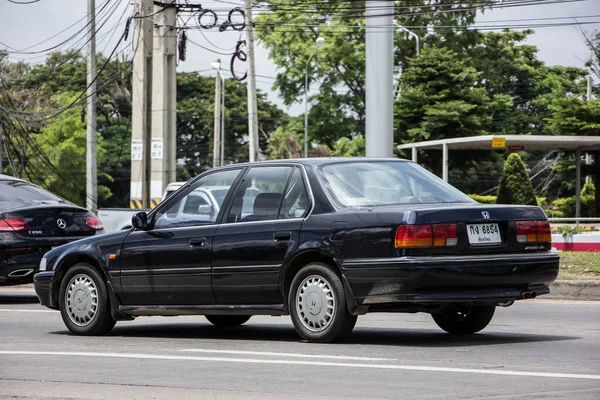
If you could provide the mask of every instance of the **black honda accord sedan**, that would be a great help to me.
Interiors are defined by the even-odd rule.
[[[496,306],[509,306],[515,301],[547,293],[558,272],[558,255],[552,252],[550,229],[545,213],[538,207],[481,205],[412,162],[402,160],[353,158],[292,160],[233,165],[211,170],[192,180],[148,214],[139,212],[133,219],[134,229],[82,240],[47,252],[35,277],[35,289],[43,305],[60,310],[66,327],[76,334],[89,335],[108,333],[118,320],[130,320],[139,316],[203,315],[216,326],[240,326],[253,315],[290,315],[299,336],[312,341],[325,342],[340,340],[351,332],[359,315],[369,312],[426,312],[446,332],[464,334],[480,331],[491,321]],[[216,206],[205,198],[206,188],[226,188],[228,192],[219,198]]]
[[[13,285],[33,282],[33,277],[38,268],[43,255],[53,247],[98,234],[103,232],[102,222],[88,210],[77,206],[29,182],[5,175],[0,175],[0,285]]]

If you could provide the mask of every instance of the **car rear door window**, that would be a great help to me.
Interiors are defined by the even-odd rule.
[[[160,229],[214,224],[223,205],[225,197],[239,173],[240,169],[220,171],[205,176],[196,181],[185,191],[183,196],[178,199],[173,199],[175,202],[168,205],[165,209],[160,211],[156,216],[154,224],[154,229]]]
[[[250,170],[240,185],[226,221],[230,223],[275,220],[278,218],[280,206],[283,198],[283,193],[287,185],[294,167],[255,167]]]

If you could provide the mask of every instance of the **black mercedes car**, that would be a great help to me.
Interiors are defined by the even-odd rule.
[[[109,332],[118,320],[130,320],[138,316],[203,315],[217,326],[236,326],[248,321],[252,315],[290,315],[297,332],[307,340],[325,342],[340,340],[351,332],[359,315],[369,312],[429,312],[436,323],[447,332],[465,334],[481,331],[491,321],[496,306],[509,306],[515,301],[549,293],[549,284],[557,278],[559,259],[551,250],[550,226],[540,207],[481,205],[411,161],[392,159],[347,159],[314,159],[275,161],[234,165],[213,169],[193,179],[148,214],[142,212],[134,215],[132,230],[81,240],[46,253],[35,278],[35,289],[43,305],[60,310],[66,327],[76,334],[93,335]],[[200,194],[208,187],[229,188],[219,200],[218,210]]]
[[[45,253],[54,247],[103,232],[102,222],[88,210],[77,206],[29,182],[5,175],[0,175],[0,285],[15,285],[33,282],[34,273],[38,271],[41,259]]]

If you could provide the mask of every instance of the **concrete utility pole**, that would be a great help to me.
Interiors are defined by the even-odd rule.
[[[244,0],[244,10],[245,14],[247,47],[248,51],[247,57],[248,63],[248,77],[247,90],[248,98],[249,152],[249,162],[257,161],[258,151],[259,146],[258,131],[257,95],[256,90],[256,76],[255,65],[254,42],[252,11],[251,0]]]
[[[591,76],[588,76],[587,79],[587,101],[591,101],[592,97],[592,80]],[[591,165],[591,161],[592,157],[591,154],[587,153],[586,152],[586,156],[585,161],[586,165]],[[587,174],[586,179],[586,183],[591,183],[592,181],[592,176]]]
[[[221,165],[221,142],[220,138],[221,134],[221,113],[222,81],[220,71],[220,59],[217,59],[213,66],[218,72],[215,78],[215,94],[214,117],[214,137],[213,144],[214,142],[213,151],[213,167],[217,167]]]
[[[317,37],[315,44],[315,47],[308,60],[305,67],[305,85],[304,89],[305,93],[304,99],[305,113],[304,140],[304,158],[308,158],[308,87],[308,69],[311,61],[314,56],[319,48],[325,43],[325,39],[321,37]]]
[[[95,0],[88,0],[88,31],[87,35],[88,39],[87,52],[87,107],[86,148],[86,208],[95,214],[97,211],[97,159],[96,136],[96,62],[95,29]]]
[[[368,1],[366,15],[367,19],[366,30],[366,156],[371,157],[393,157],[393,65],[394,43],[394,34],[393,3],[388,1]]]
[[[155,20],[152,73],[152,113],[151,118],[152,122],[151,159],[151,186],[150,193],[153,200],[158,202],[166,185],[176,180],[176,31],[174,27],[176,23],[176,7],[168,7],[163,10],[163,6],[155,5],[153,11],[157,13]],[[165,3],[176,4],[176,0],[166,0]]]
[[[138,202],[145,208],[150,208],[150,184],[151,172],[150,168],[151,148],[151,105],[152,83],[152,43],[153,25],[151,17],[146,18],[137,18],[133,20],[134,26],[133,47],[134,51],[132,81],[132,142],[131,165],[130,202],[132,208],[137,208]],[[153,0],[134,0],[134,16],[143,17],[153,13]]]
[[[3,143],[2,138],[3,140],[3,127],[0,123],[0,174],[4,173],[3,172],[3,160],[2,155]]]

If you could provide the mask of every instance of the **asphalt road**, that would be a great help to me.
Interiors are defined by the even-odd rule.
[[[66,399],[167,399],[174,398],[248,399],[351,398],[459,399],[600,399],[600,302],[555,302],[539,300],[518,303],[511,307],[499,309],[490,326],[480,334],[462,338],[444,334],[426,314],[372,314],[360,317],[350,340],[342,344],[312,344],[301,341],[295,332],[288,317],[255,317],[238,329],[218,330],[201,317],[145,318],[117,324],[111,335],[103,337],[79,337],[68,334],[58,312],[42,308],[25,295],[15,296],[1,292],[0,297],[0,398]]]

